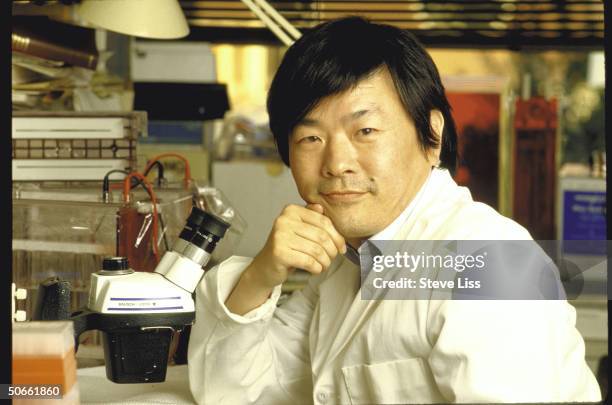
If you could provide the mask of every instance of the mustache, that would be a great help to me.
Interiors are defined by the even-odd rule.
[[[320,183],[318,187],[318,192],[321,194],[328,194],[334,192],[352,191],[357,192],[370,192],[375,193],[377,189],[375,182],[371,179],[367,179],[341,178],[343,179]]]

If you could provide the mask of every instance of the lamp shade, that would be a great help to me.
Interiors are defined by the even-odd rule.
[[[182,38],[189,34],[189,28],[184,14],[177,0],[83,0],[77,7],[77,13],[83,21],[97,27],[128,35],[147,38],[166,39]]]

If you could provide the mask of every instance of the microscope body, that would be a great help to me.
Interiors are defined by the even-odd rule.
[[[78,349],[78,337],[87,330],[101,330],[102,336],[107,378],[115,383],[145,383],[164,382],[173,334],[195,322],[195,307],[192,295],[204,273],[204,267],[208,262],[217,243],[224,235],[229,225],[218,218],[194,207],[183,230],[172,249],[165,253],[154,272],[136,272],[130,268],[126,257],[105,258],[101,270],[91,275],[90,289],[87,307],[72,314],[67,318],[74,322],[76,344]],[[52,311],[44,302],[55,304],[69,299],[69,287],[63,282],[61,289],[41,286],[39,290],[36,317],[41,320],[66,319],[63,311]],[[64,294],[61,298],[44,291],[62,290]],[[67,307],[65,302],[57,308]]]

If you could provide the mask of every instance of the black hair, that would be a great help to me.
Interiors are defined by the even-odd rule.
[[[429,54],[410,32],[388,25],[372,23],[362,17],[346,17],[321,24],[308,31],[288,49],[272,82],[267,100],[270,128],[274,136],[279,153],[285,164],[289,166],[289,138],[295,126],[325,97],[340,93],[354,87],[359,82],[384,67],[388,69],[404,108],[413,121],[419,138],[419,143],[423,151],[440,146],[440,166],[454,172],[457,161],[457,135],[449,104],[437,69]],[[441,146],[430,125],[430,111],[438,109],[444,117],[444,127]]]

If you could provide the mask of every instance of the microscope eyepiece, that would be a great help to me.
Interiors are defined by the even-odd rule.
[[[192,207],[192,210],[187,220],[187,222],[179,237],[184,240],[190,242],[197,232],[198,233],[214,235],[218,240],[222,238],[227,230],[230,226],[230,224],[215,216],[196,207]]]
[[[218,240],[224,237],[227,230],[231,225],[218,217],[201,210],[196,207],[194,207],[192,211],[193,216],[193,210],[198,210],[203,215],[204,219],[199,227],[199,232],[203,234],[207,233],[215,236]]]
[[[225,234],[230,224],[214,215],[204,211],[194,206],[179,237],[189,245],[193,245],[198,248],[202,249],[211,254],[217,243]],[[181,253],[185,251],[186,247],[184,243],[180,243],[174,247],[182,251]]]

